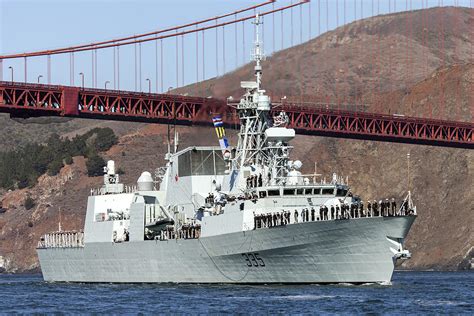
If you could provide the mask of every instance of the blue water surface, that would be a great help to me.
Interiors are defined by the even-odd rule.
[[[474,314],[474,272],[395,272],[391,285],[378,285],[374,284],[356,285],[263,285],[256,286],[244,285],[194,285],[158,284],[84,284],[44,283],[40,275],[0,275],[0,313],[98,313],[131,314],[145,313],[186,314],[227,313],[252,314],[407,314]]]

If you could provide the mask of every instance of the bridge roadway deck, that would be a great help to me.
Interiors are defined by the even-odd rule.
[[[180,125],[212,125],[212,115],[221,113],[224,121],[229,127],[237,127],[236,111],[223,100],[187,96],[85,88],[37,84],[29,84],[0,81],[0,112],[8,113],[13,117],[59,116],[111,120],[164,123],[170,123]],[[351,111],[335,110],[325,106],[317,105],[312,106],[308,105],[303,106],[293,103],[286,103],[275,109],[275,112],[285,111],[290,119],[289,127],[293,128],[300,134],[305,134],[345,138],[406,143],[474,149],[474,124],[470,122],[459,122]]]

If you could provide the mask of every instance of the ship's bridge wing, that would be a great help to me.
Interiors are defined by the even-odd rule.
[[[189,147],[173,155],[171,159],[177,168],[177,173],[179,177],[194,176],[211,176],[224,175],[227,168],[226,163],[223,157],[221,147],[210,146],[208,147]]]

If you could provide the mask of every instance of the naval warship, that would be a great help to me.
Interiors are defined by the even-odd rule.
[[[272,102],[261,86],[263,51],[259,36],[260,19],[257,15],[255,22],[255,42],[252,54],[255,64],[255,80],[240,83],[245,93],[238,103],[230,105],[235,107],[240,121],[237,146],[230,146],[225,134],[221,116],[212,117],[221,146],[209,147],[191,147],[165,155],[166,165],[153,174],[143,171],[135,186],[125,186],[120,180],[113,161],[109,161],[104,169],[104,186],[92,190],[88,200],[84,229],[80,231],[55,231],[42,236],[36,247],[44,280],[63,282],[107,282],[238,283],[263,284],[276,283],[390,283],[396,261],[410,258],[410,252],[403,247],[405,239],[416,217],[416,210],[409,193],[399,207],[391,201],[365,202],[351,191],[347,181],[334,173],[330,182],[315,174],[302,174],[302,161],[290,159],[291,141],[295,136],[295,130],[286,127],[288,119],[285,113],[272,111]]]

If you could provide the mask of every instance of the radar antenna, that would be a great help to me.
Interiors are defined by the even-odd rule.
[[[260,40],[260,25],[263,25],[262,17],[258,14],[257,13],[255,19],[256,20],[251,23],[255,25],[255,39],[253,51],[252,55],[253,59],[256,63],[254,69],[255,69],[255,73],[257,85],[257,90],[261,90],[260,89],[262,74],[262,70],[261,61],[265,59],[265,56],[263,52],[263,45],[261,41]]]

